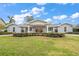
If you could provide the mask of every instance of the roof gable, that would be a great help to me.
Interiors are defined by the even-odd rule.
[[[32,21],[31,21],[27,24],[32,25],[43,25],[50,24],[46,22],[41,20],[34,20]]]
[[[60,25],[67,25],[72,26],[72,25],[68,23],[65,23]]]

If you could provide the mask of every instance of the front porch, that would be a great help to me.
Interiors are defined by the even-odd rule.
[[[53,27],[49,27],[48,25],[30,25],[26,27],[21,27],[21,33],[44,33],[53,32]]]

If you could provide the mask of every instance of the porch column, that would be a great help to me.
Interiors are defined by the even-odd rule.
[[[28,33],[30,33],[30,26],[28,26]]]
[[[47,26],[47,34],[48,32],[48,24]]]

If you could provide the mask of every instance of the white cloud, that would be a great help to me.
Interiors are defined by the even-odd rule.
[[[44,21],[49,22],[53,21],[52,20],[51,18],[48,18]]]
[[[26,10],[21,10],[21,13],[23,14],[18,14],[14,15],[14,18],[17,24],[19,24],[23,22],[24,18],[24,17],[29,16],[33,16],[34,14],[35,17],[39,17],[43,14],[41,13],[44,13],[44,9],[46,8],[43,7],[39,8],[35,7],[30,10],[24,9]],[[27,13],[27,11],[28,11],[28,12]],[[24,14],[24,12],[25,12],[25,13]]]
[[[27,12],[28,10],[26,8],[25,10],[21,10],[21,13]]]
[[[61,15],[57,16],[53,16],[53,19],[57,19],[60,20],[64,19],[68,17],[67,15]]]
[[[14,18],[17,24],[21,24],[23,22],[24,18],[24,17],[28,16],[32,16],[31,15],[30,13],[26,13],[24,14],[14,15]]]
[[[43,12],[45,8],[43,7],[39,8],[36,7],[32,8],[31,12],[33,13],[31,14],[37,15],[35,14],[39,14]]]
[[[48,3],[37,3],[37,5],[46,5]]]
[[[77,18],[79,17],[79,12],[77,12],[75,13],[70,16],[72,19]]]

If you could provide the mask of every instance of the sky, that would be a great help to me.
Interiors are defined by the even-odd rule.
[[[32,16],[35,18],[33,19],[38,19],[43,20],[49,22],[51,22],[53,24],[58,24],[62,23],[60,24],[66,23],[75,24],[79,24],[79,3],[0,3],[0,18],[1,18],[6,22],[8,22],[9,21],[8,16],[14,16],[14,18],[16,22],[16,24],[20,24],[23,23],[24,19],[24,17],[28,16]]]

